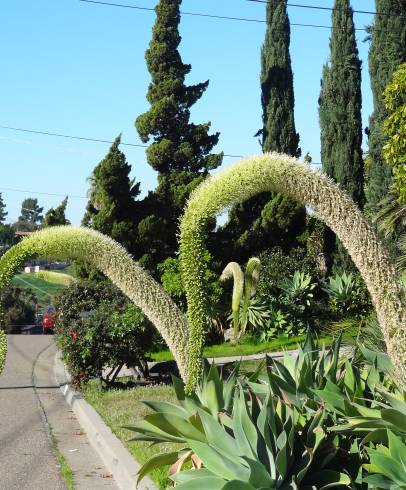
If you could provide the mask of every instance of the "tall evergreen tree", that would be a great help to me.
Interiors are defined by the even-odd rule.
[[[136,198],[140,192],[140,184],[129,178],[131,167],[127,162],[125,156],[119,149],[122,136],[118,136],[115,140],[106,156],[94,169],[90,179],[89,200],[84,219],[82,223],[113,238],[120,243],[137,258],[138,254],[136,226],[138,211]]]
[[[392,169],[386,164],[382,152],[386,139],[382,131],[382,125],[388,114],[384,104],[383,93],[385,88],[391,79],[393,73],[400,64],[406,62],[406,0],[375,0],[376,11],[382,15],[376,15],[375,22],[371,29],[371,45],[369,53],[369,67],[374,105],[374,111],[369,122],[369,145],[367,183],[366,189],[367,209],[370,214],[374,215],[379,208],[380,201],[387,195],[392,177]]]
[[[209,170],[216,168],[222,162],[222,155],[210,153],[219,140],[219,133],[209,135],[210,123],[200,124],[190,123],[190,109],[200,98],[208,86],[208,81],[190,86],[185,85],[185,77],[191,70],[191,65],[182,62],[178,49],[181,39],[179,31],[181,0],[160,0],[156,8],[156,20],[153,30],[152,39],[146,52],[146,61],[152,80],[147,93],[147,99],[151,106],[149,110],[138,117],[135,124],[141,140],[145,143],[152,141],[147,150],[147,159],[152,168],[158,172],[158,188],[144,200],[145,217],[138,226],[139,236],[144,250],[140,262],[153,271],[158,263],[175,254],[178,247],[176,236],[179,216],[191,191],[207,175]]]
[[[321,155],[323,170],[338,183],[359,206],[363,208],[364,200],[364,176],[362,150],[362,127],[361,108],[362,104],[361,87],[361,64],[356,43],[353,13],[349,0],[335,0],[332,21],[333,28],[330,40],[330,62],[323,67],[323,74],[319,104],[319,114],[321,133]],[[325,252],[328,267],[337,270],[352,269],[352,263],[346,252],[331,230],[325,227]]]
[[[363,162],[362,154],[361,83],[361,64],[356,43],[352,9],[348,0],[336,0],[332,16],[332,23],[334,27],[330,41],[330,63],[324,66],[321,92],[319,102],[319,112],[321,132],[321,154],[323,170],[342,186],[357,204],[362,207],[364,201]]]
[[[4,223],[5,220],[8,213],[5,209],[6,209],[6,205],[5,204],[1,192],[0,194],[0,223]]]
[[[289,48],[290,44],[290,24],[287,9],[287,0],[270,0],[267,4],[267,28],[261,54],[261,98],[263,113],[262,146],[264,152],[275,151],[299,157],[301,152],[299,148],[299,136],[296,132],[294,118],[294,100],[293,77]]]
[[[50,208],[46,213],[44,219],[43,226],[45,227],[63,225],[69,225],[70,221],[67,219],[65,214],[68,201],[68,197],[65,197],[61,204],[55,208]]]
[[[17,222],[14,225],[15,228],[20,231],[33,231],[39,227],[43,221],[43,207],[40,207],[36,198],[30,198],[23,199],[20,215]]]
[[[296,131],[294,119],[294,101],[293,78],[289,49],[290,43],[290,24],[287,11],[287,0],[268,0],[266,14],[267,28],[261,54],[261,98],[263,113],[263,128],[256,134],[262,136],[262,148],[265,153],[273,151],[299,157],[301,152],[299,146],[299,136]],[[234,255],[236,260],[245,261],[248,257],[276,244],[289,248],[303,229],[305,221],[305,209],[281,194],[265,193],[237,206],[230,212],[229,221],[222,231],[226,237],[235,243]]]

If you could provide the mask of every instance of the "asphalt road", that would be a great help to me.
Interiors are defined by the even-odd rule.
[[[8,355],[5,369],[0,376],[0,490],[66,490],[66,486],[60,475],[41,407],[33,385],[33,367],[37,356],[53,342],[53,336],[8,335]]]

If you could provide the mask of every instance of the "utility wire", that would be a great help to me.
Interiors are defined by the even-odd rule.
[[[106,140],[87,137],[69,135],[58,133],[46,131],[34,130],[23,128],[18,128],[4,125],[0,125],[0,129],[5,129],[13,131],[23,132],[56,137],[78,140],[103,143],[113,144],[113,141]],[[121,142],[120,144],[124,146],[136,147],[147,148],[149,145],[127,143]],[[233,158],[242,158],[242,155],[224,154],[222,156]]]
[[[87,197],[83,196],[74,195],[60,194],[54,193],[42,192],[27,190],[18,189],[6,187],[0,187],[1,192],[2,191],[6,191],[23,193],[28,194],[34,194],[50,196],[63,197],[82,199],[88,199]]]
[[[344,7],[327,7],[311,5],[297,4],[288,2],[287,5],[289,7],[309,9],[329,11],[334,11],[338,10],[347,11],[348,9]],[[394,13],[386,12],[381,12],[371,11],[352,9],[353,13],[373,15],[384,16],[390,16]],[[245,1],[253,3],[270,4],[269,0],[247,0]]]
[[[187,15],[201,17],[211,18],[224,20],[241,21],[255,23],[266,23],[266,20],[259,19],[255,19],[243,17],[237,17],[225,16],[210,14],[193,12],[181,11],[180,13],[183,15]],[[155,11],[155,9],[147,7],[142,7],[134,5],[108,2],[96,0],[77,0],[80,2],[105,6],[124,8],[140,10],[151,11]],[[290,23],[291,26],[304,27],[316,28],[329,29],[341,29],[341,27],[337,26],[322,25],[316,24],[294,23]],[[356,31],[366,31],[366,28],[355,28]],[[264,0],[265,4],[267,2]]]
[[[69,139],[89,141],[95,142],[112,144],[113,142],[111,141],[99,139],[85,137],[69,135],[62,134],[58,133],[54,133],[46,131],[32,130],[23,128],[19,128],[1,125],[0,124],[0,129],[4,129],[21,132],[37,134],[59,137]],[[137,144],[127,143],[121,142],[121,145],[125,146],[138,147],[147,147],[148,145]]]

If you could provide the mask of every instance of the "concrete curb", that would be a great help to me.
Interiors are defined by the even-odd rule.
[[[104,422],[99,415],[85,400],[80,393],[73,389],[70,384],[69,378],[61,359],[61,353],[58,351],[55,357],[54,370],[56,380],[69,406],[71,407],[77,418],[79,423],[86,434],[90,443],[100,456],[107,468],[113,475],[114,481],[121,490],[156,490],[155,484],[146,476],[136,487],[136,474],[141,466],[133,457],[118,438],[113,434],[111,430]]]

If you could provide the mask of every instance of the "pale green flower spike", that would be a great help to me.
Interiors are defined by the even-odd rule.
[[[238,263],[234,262],[230,262],[224,269],[219,280],[224,281],[233,278],[232,308],[233,318],[234,337],[234,341],[237,342],[238,337],[239,323],[239,312],[240,304],[242,299],[244,286],[244,275]]]
[[[246,320],[250,303],[250,299],[254,296],[258,285],[261,264],[259,258],[253,257],[248,260],[245,271],[244,301],[242,311],[242,325],[246,325]],[[245,332],[245,327],[241,333],[244,334]]]
[[[353,202],[330,178],[289,156],[271,153],[259,156],[246,158],[208,178],[192,193],[180,225],[180,261],[188,303],[188,318],[190,327],[189,342],[189,362],[187,392],[192,393],[201,375],[201,359],[207,325],[207,297],[204,293],[205,289],[204,275],[206,267],[204,257],[205,231],[213,218],[227,208],[261,193],[271,191],[280,192],[301,203],[308,205],[316,211],[318,215],[337,235],[349,253],[364,279],[372,298],[387,347],[388,352],[396,368],[396,378],[404,384],[406,379],[406,298],[398,276],[386,250],[361,212]]]
[[[137,264],[124,248],[112,239],[88,228],[62,226],[48,228],[34,233],[7,251],[0,259],[0,290],[9,284],[13,276],[26,261],[36,257],[45,257],[55,260],[61,259],[82,260],[87,262],[94,266],[102,272],[134,302],[157,328],[173,354],[183,380],[187,379],[188,345],[188,329],[187,322],[183,314],[159,284],[144,270]],[[6,350],[5,336],[0,324],[0,373],[4,365]],[[0,322],[4,325],[3,317],[0,310]]]

